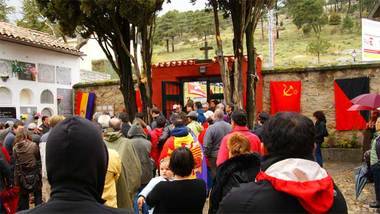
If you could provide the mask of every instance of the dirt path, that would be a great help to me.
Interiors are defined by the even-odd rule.
[[[369,208],[369,203],[375,199],[373,183],[367,184],[363,190],[360,196],[356,201],[355,196],[355,192],[354,169],[361,164],[345,163],[328,163],[324,166],[333,178],[336,184],[342,192],[346,200],[348,207],[349,213],[375,213],[379,212],[375,209]]]

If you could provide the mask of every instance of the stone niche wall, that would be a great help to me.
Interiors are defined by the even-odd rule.
[[[301,113],[311,118],[313,113],[316,111],[321,110],[326,114],[327,121],[327,125],[330,134],[335,132],[336,139],[351,139],[354,134],[358,134],[360,140],[360,132],[356,131],[335,131],[335,127],[336,123],[335,118],[335,113],[334,80],[337,79],[353,78],[358,77],[369,77],[370,81],[370,93],[379,93],[380,89],[380,64],[362,64],[360,65],[335,66],[329,67],[293,69],[273,70],[263,71],[264,75],[264,95],[263,102],[265,111],[270,111],[270,81],[295,81],[300,80],[302,81],[301,100]]]

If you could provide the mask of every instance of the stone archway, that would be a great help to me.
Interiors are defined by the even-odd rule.
[[[33,95],[33,93],[31,89],[29,89],[25,88],[21,90],[20,95],[20,105],[23,106],[29,106],[34,104]]]
[[[47,90],[42,91],[40,99],[40,103],[43,104],[54,104],[54,96],[52,92],[50,90],[46,89]]]
[[[0,97],[1,97],[0,101],[0,105],[11,105],[12,103],[12,94],[10,90],[11,89],[9,89],[5,87],[0,87]]]
[[[51,117],[53,114],[53,112],[51,108],[45,108],[41,111],[41,115],[44,116],[46,116]]]

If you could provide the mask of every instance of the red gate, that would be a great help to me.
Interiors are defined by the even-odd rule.
[[[180,82],[167,81],[163,81],[162,84],[162,109],[163,113],[167,118],[169,117],[172,110],[173,105],[176,104],[182,104],[182,96],[183,96],[181,84]]]

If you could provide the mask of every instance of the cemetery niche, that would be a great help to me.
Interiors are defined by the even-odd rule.
[[[55,81],[55,66],[43,64],[38,64],[38,82],[50,83],[54,83]]]
[[[12,73],[16,74],[17,75],[19,80],[22,80],[35,81],[37,76],[37,69],[35,64],[33,63],[20,62],[16,60],[14,61],[13,61],[11,65],[12,67]]]
[[[56,83],[66,85],[70,85],[71,83],[71,70],[70,68],[57,66],[56,69]]]

